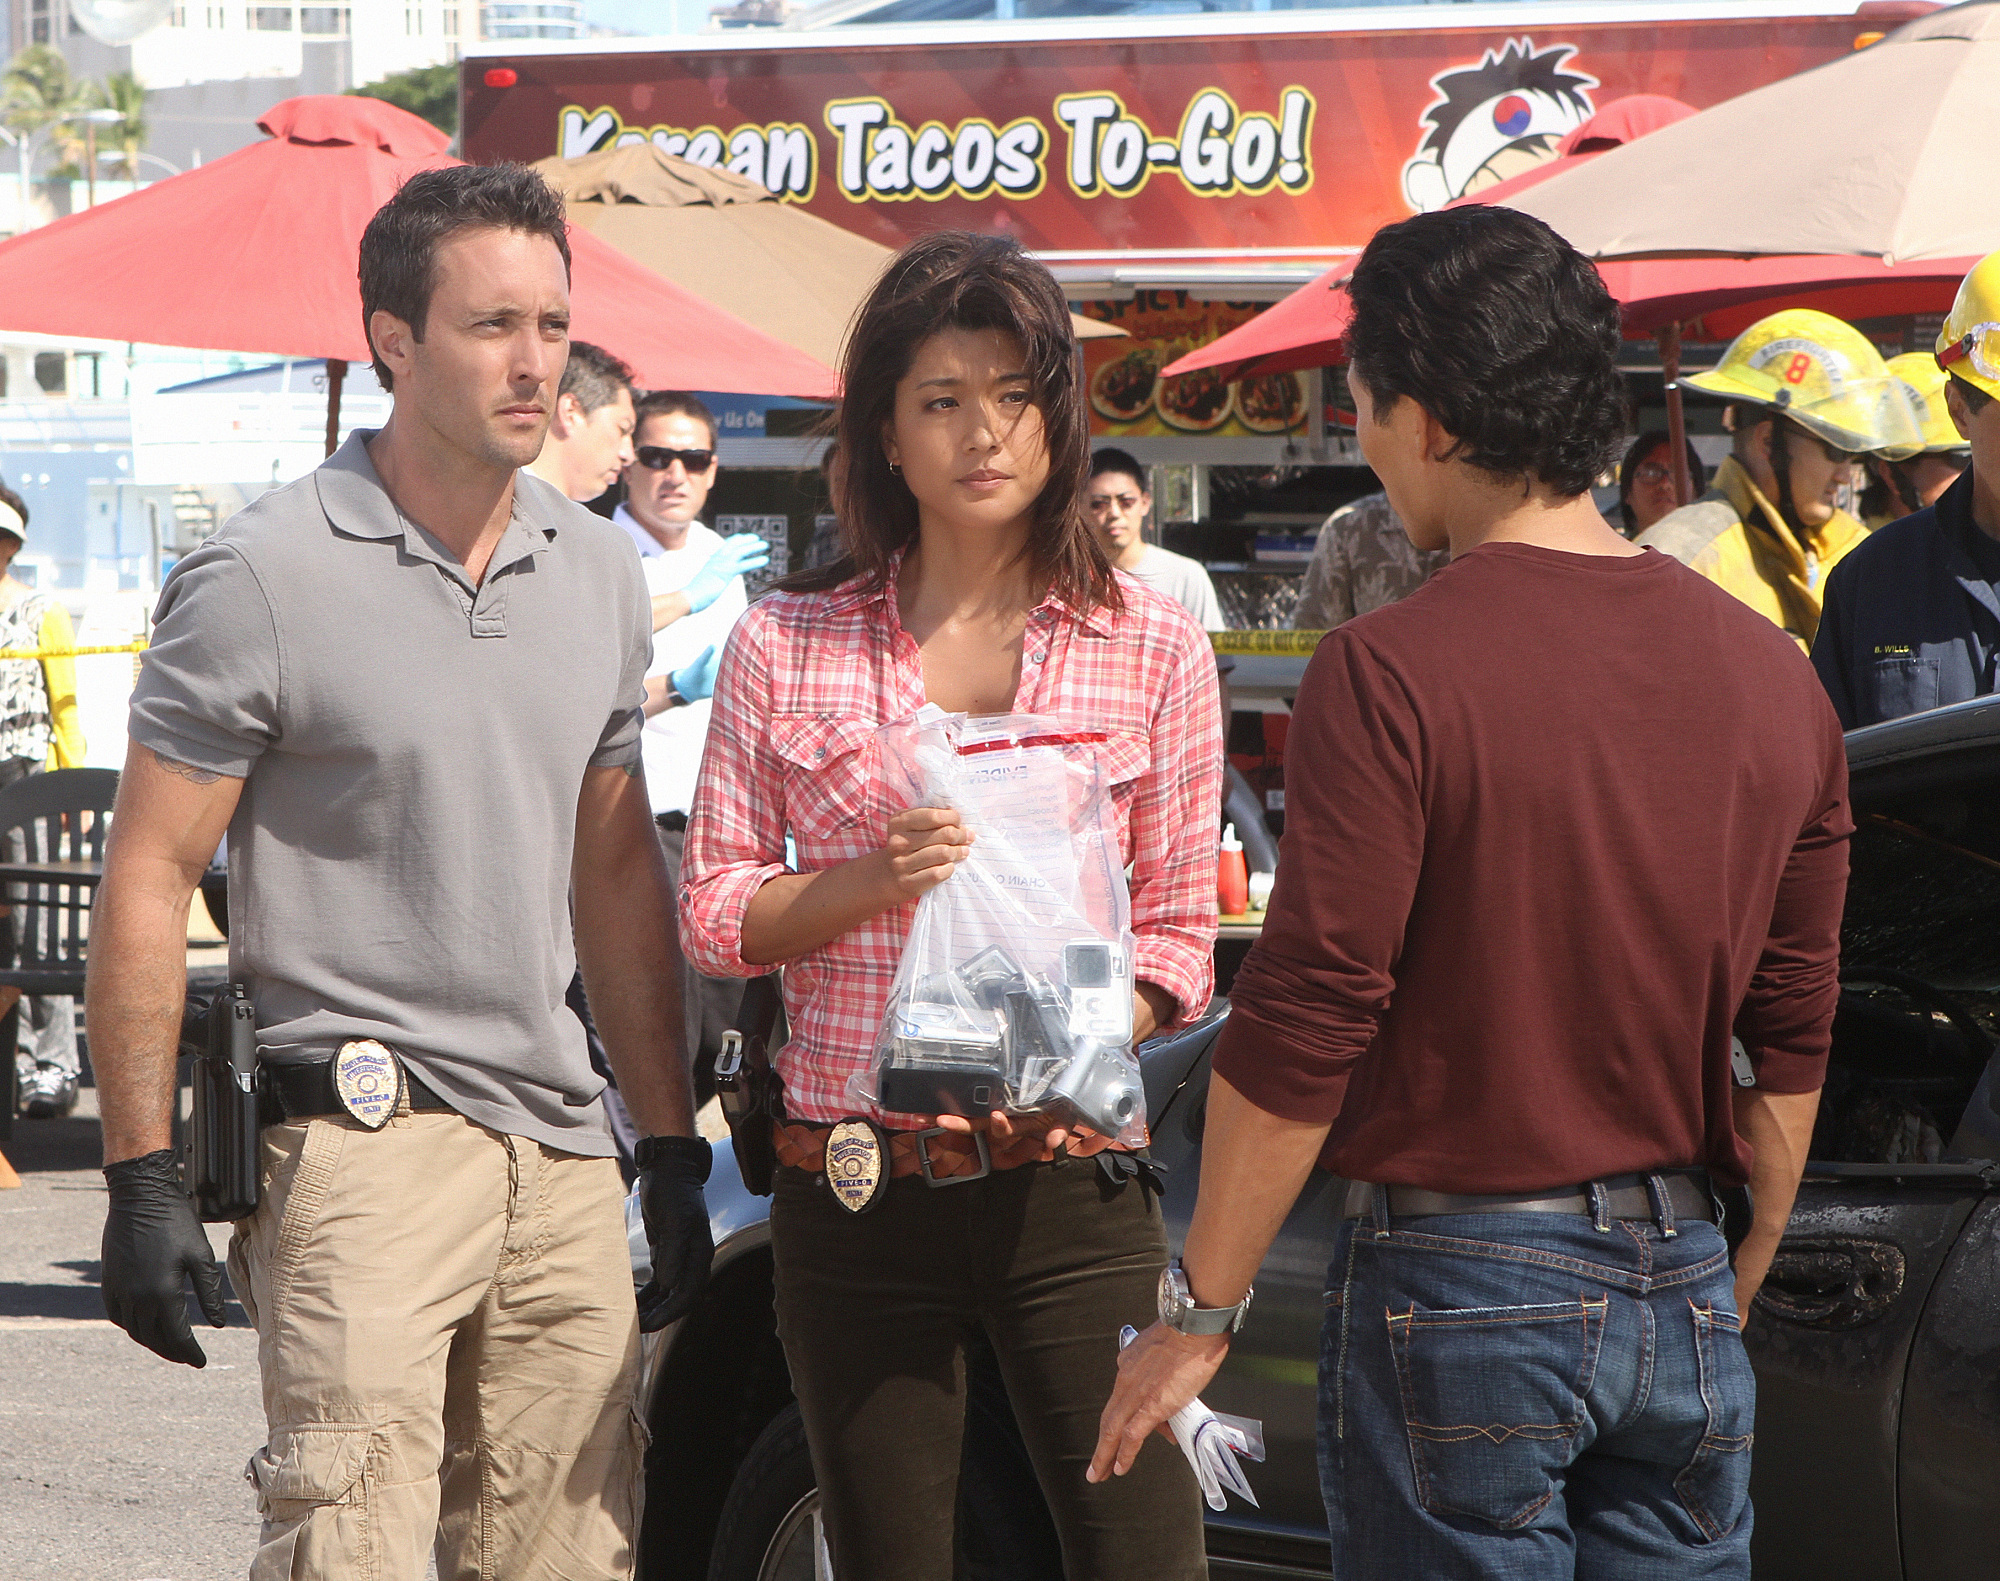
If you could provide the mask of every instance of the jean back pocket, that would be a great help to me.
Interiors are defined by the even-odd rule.
[[[1602,1339],[1607,1302],[1602,1298],[1544,1305],[1431,1311],[1416,1307],[1388,1314],[1390,1340],[1397,1370],[1418,1502],[1430,1513],[1471,1516],[1507,1530],[1532,1522],[1559,1490],[1559,1473],[1574,1459]]]
[[[1675,1491],[1704,1539],[1711,1543],[1733,1532],[1748,1503],[1755,1408],[1755,1379],[1740,1335],[1740,1320],[1731,1312],[1711,1305],[1691,1303],[1699,1387],[1707,1422],[1691,1461],[1675,1477]]]

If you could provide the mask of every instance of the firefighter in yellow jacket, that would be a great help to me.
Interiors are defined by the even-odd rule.
[[[1907,453],[1922,443],[1921,425],[1908,388],[1892,374],[1873,345],[1850,325],[1813,309],[1789,309],[1762,319],[1734,340],[1715,369],[1685,379],[1686,388],[1727,401],[1723,422],[1733,436],[1731,455],[1721,463],[1708,494],[1657,522],[1637,541],[1678,558],[1778,624],[1808,649],[1817,630],[1826,572],[1867,535],[1862,524],[1835,504],[1858,458],[1883,449]]]

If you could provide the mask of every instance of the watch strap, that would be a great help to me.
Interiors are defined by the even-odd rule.
[[[1237,1325],[1243,1308],[1239,1305],[1221,1308],[1203,1308],[1191,1306],[1183,1308],[1177,1319],[1169,1325],[1188,1336],[1210,1336],[1231,1332]]]

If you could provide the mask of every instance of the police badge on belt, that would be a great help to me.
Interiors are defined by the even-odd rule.
[[[391,1049],[375,1039],[352,1040],[341,1045],[333,1062],[333,1084],[336,1095],[348,1113],[370,1130],[379,1130],[395,1112],[403,1091],[403,1072]]]
[[[873,1120],[854,1116],[835,1125],[827,1135],[824,1163],[825,1177],[837,1203],[852,1214],[866,1213],[878,1205],[890,1175],[887,1135]]]

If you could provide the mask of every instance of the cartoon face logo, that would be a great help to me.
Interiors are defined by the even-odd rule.
[[[1562,69],[1577,48],[1563,43],[1538,52],[1530,38],[1509,40],[1500,51],[1487,50],[1478,65],[1451,69],[1430,80],[1440,98],[1426,109],[1421,122],[1430,129],[1402,174],[1405,198],[1413,210],[1426,213],[1506,179],[1553,157],[1561,139],[1595,112],[1588,90],[1599,86],[1595,77]]]

